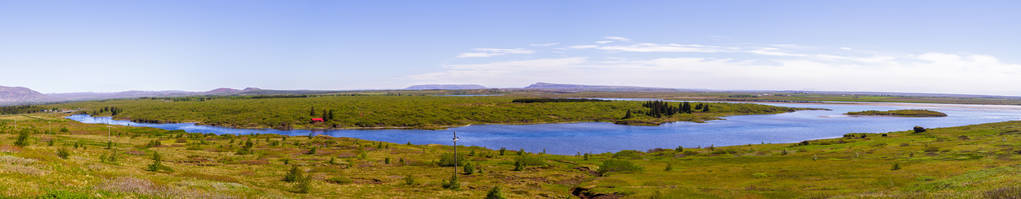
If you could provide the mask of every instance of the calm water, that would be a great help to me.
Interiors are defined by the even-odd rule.
[[[271,133],[297,136],[301,135],[318,134],[339,137],[351,137],[369,140],[399,143],[430,144],[451,144],[451,131],[457,131],[460,138],[459,145],[481,146],[493,149],[504,147],[514,150],[521,149],[532,152],[546,151],[553,154],[598,153],[626,150],[645,150],[655,148],[674,148],[678,146],[692,147],[713,145],[718,146],[769,143],[789,143],[812,139],[839,137],[846,133],[857,132],[883,132],[908,130],[917,125],[929,128],[956,126],[1014,120],[1021,120],[1021,106],[866,103],[862,104],[784,104],[762,103],[779,106],[821,108],[832,109],[825,111],[807,111],[770,115],[733,116],[705,123],[679,122],[655,126],[631,126],[592,122],[556,124],[514,125],[474,125],[443,130],[333,130],[325,131],[257,129],[241,129],[196,125],[189,123],[165,124],[148,124],[114,120],[108,117],[92,117],[85,115],[75,115],[67,118],[81,122],[150,127],[172,130],[183,130],[189,132],[223,134],[262,134]],[[919,109],[923,108],[947,113],[949,117],[931,118],[870,117],[854,117],[841,115],[846,112],[868,110]]]

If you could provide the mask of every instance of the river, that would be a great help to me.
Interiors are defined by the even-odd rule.
[[[767,143],[790,143],[813,139],[840,137],[845,133],[860,132],[875,133],[910,130],[914,125],[928,128],[947,127],[1015,120],[1021,120],[1021,106],[893,103],[759,103],[778,106],[830,109],[822,110],[800,111],[780,114],[731,116],[703,123],[683,122],[668,123],[658,126],[630,126],[599,122],[516,125],[473,125],[442,130],[394,129],[370,130],[286,130],[264,129],[239,129],[200,125],[189,123],[153,124],[114,120],[109,117],[93,117],[86,115],[74,115],[66,118],[81,122],[148,127],[197,133],[232,134],[263,134],[270,133],[297,136],[313,134],[398,143],[429,144],[451,144],[451,131],[456,131],[460,139],[458,145],[479,146],[495,149],[505,147],[510,150],[523,149],[530,152],[545,152],[553,154],[600,153],[624,150],[644,150],[659,148],[722,146]],[[842,114],[851,111],[876,110],[890,110],[895,109],[927,109],[947,113],[948,117],[918,118],[871,116],[847,116]]]

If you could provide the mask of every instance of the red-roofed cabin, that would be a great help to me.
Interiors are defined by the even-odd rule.
[[[313,123],[319,123],[324,122],[324,119],[322,118],[312,118],[311,121]]]

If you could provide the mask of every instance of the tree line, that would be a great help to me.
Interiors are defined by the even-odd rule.
[[[644,112],[647,116],[656,117],[671,116],[675,114],[679,114],[683,113],[690,114],[694,112],[710,112],[710,105],[706,104],[698,103],[693,107],[690,102],[684,102],[678,103],[676,107],[672,105],[668,102],[662,101],[649,101],[642,104],[643,107],[649,108],[649,111]],[[630,118],[631,114],[629,110],[626,114],[625,118]]]

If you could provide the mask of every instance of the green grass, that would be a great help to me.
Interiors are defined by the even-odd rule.
[[[926,110],[910,109],[912,110],[893,110],[883,111],[871,110],[855,112],[851,112],[845,113],[846,115],[865,116],[885,116],[908,117],[945,117],[948,115],[941,112]]]
[[[96,101],[49,105],[48,108],[74,109],[89,114],[111,116],[111,111],[101,111],[113,107],[120,111],[113,117],[120,119],[148,122],[194,122],[207,125],[248,128],[309,129],[336,128],[414,128],[431,129],[474,124],[518,124],[592,121],[628,124],[656,125],[666,122],[711,120],[730,115],[783,113],[799,109],[754,104],[708,103],[712,111],[681,114],[658,118],[635,114],[634,118],[622,119],[628,110],[637,111],[648,110],[638,101],[606,101],[539,103],[513,103],[520,97],[500,96],[454,97],[450,96],[312,96],[299,98],[247,98],[227,97],[182,101],[167,99],[139,99]],[[332,111],[334,118],[323,123],[310,123],[311,118],[323,117],[323,111]],[[675,106],[680,103],[671,103]]]
[[[456,168],[439,166],[442,156],[452,153],[451,146],[384,143],[347,138],[265,135],[223,136],[185,133],[148,128],[113,126],[113,137],[107,137],[105,125],[76,123],[56,114],[0,115],[0,197],[103,198],[216,198],[220,197],[263,198],[482,198],[497,185],[507,198],[568,198],[574,193],[586,196],[603,194],[631,198],[881,198],[965,198],[1021,195],[1021,122],[1007,122],[933,129],[920,133],[905,131],[876,134],[859,134],[836,139],[814,140],[799,143],[747,145],[707,148],[686,148],[681,152],[671,149],[572,156],[508,152],[501,156],[498,151],[475,147],[459,147],[459,153],[475,151],[475,155],[464,156],[465,161],[483,170],[466,176],[458,166],[460,190],[449,190],[441,186]],[[285,182],[283,177],[296,165],[308,181]],[[167,170],[146,171],[154,152],[158,152]],[[31,132],[27,146],[19,147],[12,145],[21,131]],[[236,154],[248,140],[253,141],[252,154]],[[47,128],[68,128],[68,132],[51,131],[45,134]],[[69,154],[66,160],[57,155],[63,147]],[[525,162],[521,171],[514,171],[515,162]],[[147,147],[152,140],[160,143],[159,147]],[[315,154],[306,153],[313,147],[318,148]],[[19,120],[15,129],[10,120]],[[114,154],[114,161],[109,161],[108,154]],[[108,140],[114,144],[106,150]]]

